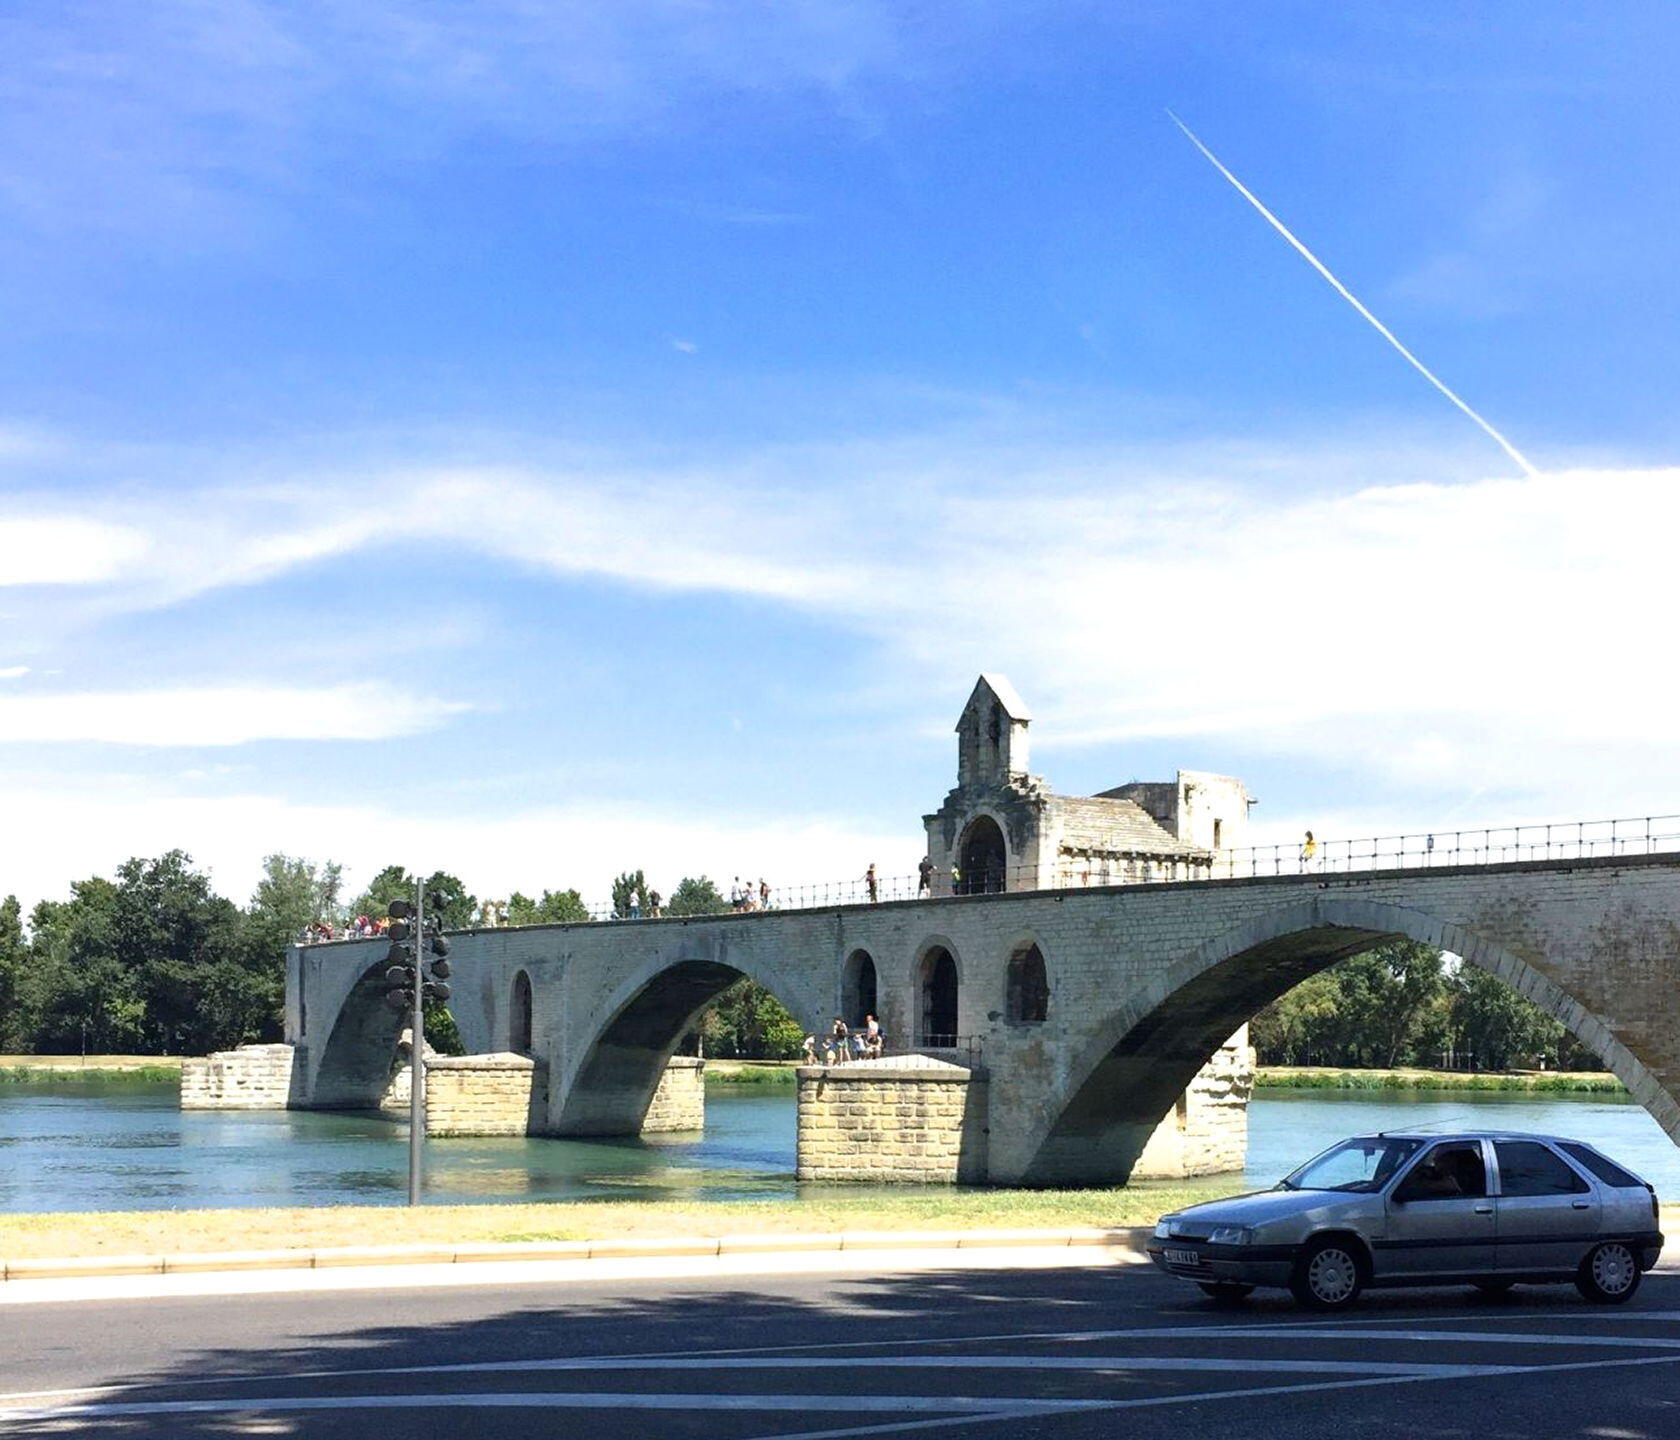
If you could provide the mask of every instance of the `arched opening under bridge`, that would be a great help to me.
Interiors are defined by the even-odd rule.
[[[685,960],[670,965],[631,987],[587,1048],[553,1123],[554,1133],[578,1136],[619,1136],[637,1134],[669,1060],[709,1006],[740,979],[758,979],[733,966],[710,960]]]
[[[1225,1038],[1292,988],[1338,962],[1395,940],[1413,940],[1442,949],[1443,926],[1417,911],[1368,903],[1321,900],[1277,912],[1188,956],[1117,1008],[1073,1067],[1068,1087],[1052,1098],[1042,1140],[1021,1174],[996,1177],[1026,1184],[1115,1184],[1124,1182],[1155,1128]],[[1680,1107],[1639,1058],[1601,1020],[1534,966],[1480,938],[1462,959],[1513,985],[1571,1032],[1641,1099],[1671,1137],[1680,1131]]]

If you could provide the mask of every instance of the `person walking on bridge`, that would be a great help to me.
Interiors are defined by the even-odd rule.
[[[918,899],[925,894],[931,896],[932,890],[932,881],[936,868],[930,856],[924,855],[918,863],[918,880],[917,895]]]
[[[1300,861],[1303,872],[1312,869],[1318,853],[1318,843],[1315,838],[1312,831],[1308,830],[1305,834],[1305,838],[1300,851]]]
[[[868,866],[864,876],[868,901],[875,904],[878,900],[878,880],[876,863],[871,862]]]

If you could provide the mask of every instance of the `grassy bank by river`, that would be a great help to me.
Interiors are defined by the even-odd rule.
[[[946,1229],[1110,1227],[1152,1224],[1163,1212],[1241,1190],[1240,1175],[1185,1182],[1153,1182],[1120,1189],[1054,1191],[810,1188],[794,1203],[672,1201],[420,1207],[324,1207],[308,1209],[202,1210],[0,1215],[0,1259],[316,1248],[347,1245],[436,1244],[663,1236]]]
[[[143,1083],[158,1083],[179,1081],[181,1057],[114,1055],[72,1056],[20,1055],[0,1055],[0,1084],[11,1082],[68,1081],[131,1081]]]
[[[1407,1069],[1383,1070],[1352,1070],[1329,1067],[1261,1067],[1256,1074],[1256,1087],[1288,1089],[1484,1091],[1555,1093],[1628,1094],[1621,1082],[1608,1072],[1554,1072],[1478,1073]]]

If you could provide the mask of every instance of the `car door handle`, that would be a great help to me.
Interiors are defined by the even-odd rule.
[[[1489,1214],[1493,1213],[1493,1206],[1490,1204],[1479,1204],[1474,1207],[1474,1213],[1479,1214]]]
[[[1591,1208],[1590,1202],[1577,1200],[1572,1203],[1572,1209],[1579,1210],[1587,1210]]]

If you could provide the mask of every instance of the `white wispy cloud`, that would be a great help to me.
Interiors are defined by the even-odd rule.
[[[0,515],[0,585],[86,585],[112,580],[132,570],[142,559],[149,543],[144,534],[132,529],[64,513],[6,518]]]
[[[1680,682],[1653,658],[1647,618],[1668,607],[1669,538],[1680,519],[1680,470],[1585,468],[1517,479],[1402,480],[1450,468],[1421,454],[1397,468],[1391,442],[1320,449],[1212,444],[1145,451],[963,443],[946,439],[812,447],[664,470],[607,463],[347,472],[256,491],[235,485],[124,501],[123,534],[140,537],[108,578],[85,585],[90,611],[78,622],[38,607],[32,628],[49,630],[274,579],[312,562],[413,539],[564,578],[591,577],[642,590],[739,594],[806,612],[872,641],[876,684],[941,725],[978,668],[1005,669],[1035,701],[1042,749],[1182,740],[1186,763],[1264,753],[1322,774],[1354,772],[1395,791],[1602,810],[1675,803],[1680,783],[1668,732]],[[360,734],[381,724],[373,699],[359,699],[320,733]],[[257,722],[226,721],[215,734],[264,734]],[[28,734],[63,728],[39,710]],[[167,712],[153,732],[180,733]]]
[[[138,746],[232,746],[260,740],[367,741],[414,734],[434,727],[469,707],[369,683],[306,688],[248,686],[162,689],[106,693],[23,694],[0,697],[0,743],[52,744],[82,742]]]
[[[30,667],[25,665],[13,665],[15,666],[0,667],[0,680],[9,680],[22,678],[30,673]]]

